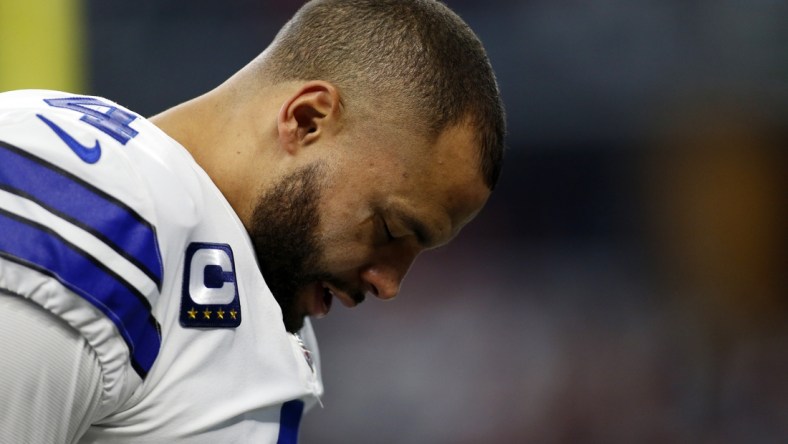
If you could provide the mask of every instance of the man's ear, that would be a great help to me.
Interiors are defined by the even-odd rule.
[[[324,135],[334,133],[339,127],[339,119],[342,108],[339,92],[333,84],[325,81],[309,81],[301,86],[295,93],[290,96],[280,109],[277,125],[280,141],[286,150],[293,153],[300,148],[310,145]]]

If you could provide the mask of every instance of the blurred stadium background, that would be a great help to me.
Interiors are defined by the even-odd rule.
[[[486,211],[450,246],[419,258],[399,298],[393,303],[370,302],[351,312],[337,306],[329,318],[315,322],[321,345],[326,392],[324,406],[304,417],[302,442],[318,443],[769,443],[788,442],[788,290],[786,279],[786,149],[788,126],[788,3],[779,1],[569,0],[448,0],[486,43],[508,110],[509,146],[503,178]],[[148,116],[215,86],[258,53],[302,2],[294,0],[169,0],[129,2],[117,0],[0,0],[0,89],[53,88],[105,96]]]

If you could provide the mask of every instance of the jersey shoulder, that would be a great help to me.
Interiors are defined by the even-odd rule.
[[[107,396],[122,400],[148,374],[161,347],[160,326],[151,309],[161,292],[168,241],[162,238],[163,209],[173,212],[196,211],[199,199],[194,193],[189,173],[179,178],[168,173],[166,156],[178,155],[173,143],[144,118],[106,99],[51,91],[35,90],[0,94],[0,233],[0,289],[32,300],[60,317],[79,330],[96,350],[104,370]],[[170,188],[169,193],[156,193],[156,187]]]

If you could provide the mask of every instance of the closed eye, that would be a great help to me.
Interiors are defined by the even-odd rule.
[[[374,237],[375,241],[381,245],[391,242],[395,239],[388,225],[384,216],[380,213],[375,215],[374,222]]]
[[[391,232],[388,225],[385,220],[386,219],[381,218],[382,225],[386,238],[387,241],[391,241],[395,239]]]

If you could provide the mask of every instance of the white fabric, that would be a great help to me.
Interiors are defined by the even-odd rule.
[[[73,443],[86,431],[98,409],[101,393],[101,370],[95,353],[82,336],[65,322],[33,303],[15,295],[0,293],[0,339],[0,376],[0,443]]]
[[[95,352],[102,370],[102,386],[96,418],[80,442],[276,442],[279,432],[280,411],[284,402],[300,399],[312,407],[322,393],[317,349],[309,322],[301,332],[316,364],[312,370],[296,337],[285,331],[281,312],[257,266],[253,248],[244,227],[218,189],[183,147],[137,114],[127,126],[138,133],[124,144],[84,120],[84,112],[47,105],[44,99],[74,97],[69,94],[50,91],[25,91],[0,94],[0,140],[58,167],[128,206],[155,229],[163,271],[161,290],[140,265],[112,248],[109,242],[68,217],[40,205],[24,193],[0,190],[0,210],[25,223],[46,228],[106,269],[149,302],[152,315],[161,327],[161,345],[144,380],[131,361],[131,347],[123,340],[134,333],[123,323],[113,322],[116,313],[123,318],[123,307],[108,307],[68,285],[63,280],[0,251],[0,288],[27,298],[60,317],[80,333]],[[227,272],[230,265],[224,260],[212,263],[219,256],[199,249],[201,245],[224,245],[232,250],[234,281],[223,286],[239,293],[241,324],[235,328],[185,328],[180,321],[182,295],[197,291],[191,282],[184,285],[184,267],[196,274],[206,267],[190,268],[186,252],[191,244],[198,247],[198,260]],[[99,142],[102,154],[96,163],[88,163],[45,123],[43,118],[55,124],[85,148]],[[210,289],[203,292],[209,303],[226,303],[231,294]],[[110,107],[131,113],[120,106],[107,102]],[[15,402],[3,408],[22,409]],[[16,333],[6,331],[12,341]]]

